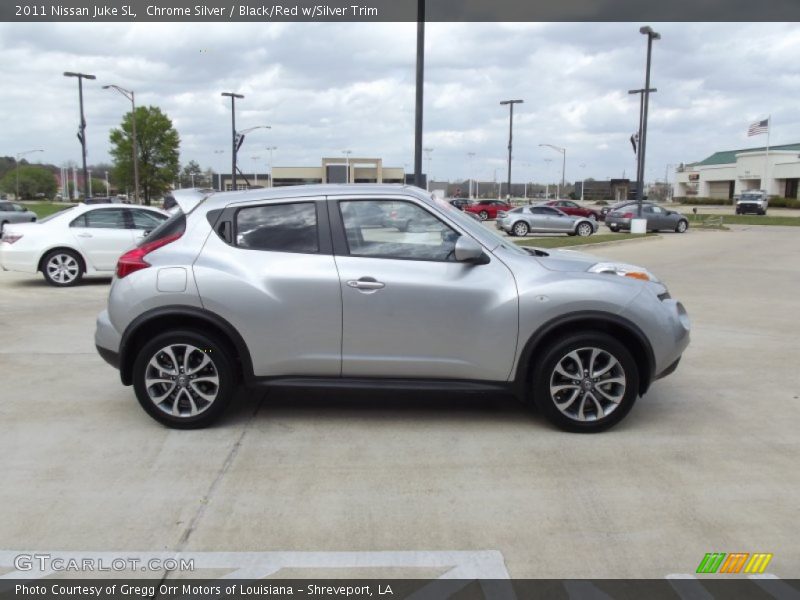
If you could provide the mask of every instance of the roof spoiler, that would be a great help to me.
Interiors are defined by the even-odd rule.
[[[190,211],[204,200],[215,192],[215,190],[206,188],[193,188],[189,189],[172,190],[171,195],[184,213],[188,213]]]

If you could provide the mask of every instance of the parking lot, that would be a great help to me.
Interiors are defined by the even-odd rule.
[[[696,232],[585,250],[596,255],[644,265],[664,280],[687,308],[693,322],[692,342],[676,374],[656,383],[618,427],[600,435],[563,434],[510,398],[327,392],[244,392],[219,426],[201,431],[172,431],[157,424],[141,410],[132,392],[94,351],[94,317],[105,306],[107,279],[65,289],[50,288],[38,277],[0,271],[0,462],[5,479],[0,487],[0,575],[14,571],[7,558],[21,551],[121,554],[128,556],[183,552],[207,557],[204,575],[216,577],[240,569],[251,576],[434,576],[459,563],[461,576],[626,578],[693,574],[706,552],[765,552],[775,554],[767,571],[782,578],[800,573],[800,543],[797,538],[797,499],[800,495],[800,386],[798,317],[800,238],[795,227],[732,226],[729,232]]]

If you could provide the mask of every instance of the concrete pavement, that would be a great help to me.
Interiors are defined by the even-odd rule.
[[[414,566],[403,552],[424,551],[465,561],[459,551],[499,560],[512,577],[662,577],[674,573],[693,573],[706,552],[773,552],[769,571],[784,578],[800,576],[800,545],[796,533],[800,443],[800,372],[797,368],[800,235],[795,227],[737,227],[732,231],[664,235],[661,240],[589,249],[593,254],[645,265],[668,283],[672,295],[685,303],[693,322],[693,341],[676,373],[657,383],[617,428],[599,435],[570,435],[556,430],[508,398],[288,392],[243,395],[218,427],[200,431],[173,431],[159,426],[140,409],[132,392],[95,353],[92,339],[95,315],[104,306],[108,282],[97,282],[70,289],[52,289],[39,278],[0,272],[0,461],[4,477],[0,492],[0,550],[109,551],[127,556],[151,552],[323,552],[331,561],[279,566],[278,575],[425,576],[443,571],[437,559]],[[364,559],[359,569],[342,559],[343,553],[377,553],[382,560]],[[213,577],[230,572],[230,567],[208,568]]]

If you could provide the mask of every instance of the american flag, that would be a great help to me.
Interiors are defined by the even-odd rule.
[[[761,135],[759,134],[767,133],[769,128],[769,119],[765,119],[751,123],[748,129],[747,135],[750,136]]]

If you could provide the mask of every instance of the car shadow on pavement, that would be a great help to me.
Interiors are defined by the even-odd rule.
[[[81,280],[81,282],[73,286],[61,287],[51,285],[45,281],[42,277],[32,277],[27,279],[21,279],[9,282],[7,287],[28,288],[65,289],[72,289],[84,287],[95,287],[105,285],[107,286],[111,284],[112,278],[89,278]]]
[[[313,414],[314,418],[331,419],[365,419],[406,421],[411,420],[482,420],[507,421],[534,420],[547,426],[536,410],[509,394],[483,392],[461,393],[440,391],[432,392],[380,390],[280,389],[265,389],[241,390],[223,418],[223,424],[229,426],[239,425],[253,418],[257,421],[267,420],[274,417],[304,419]]]

